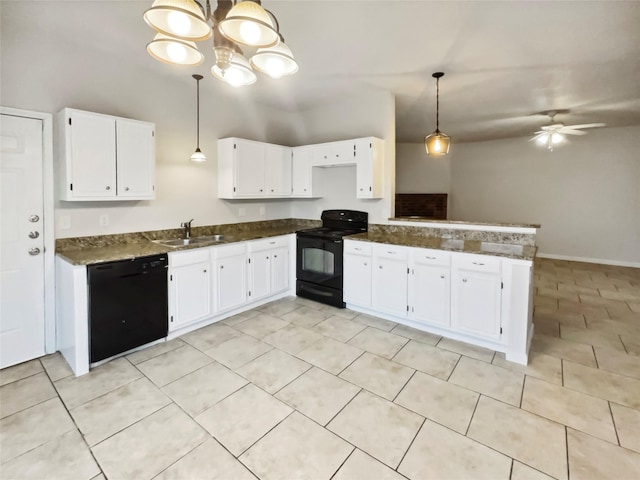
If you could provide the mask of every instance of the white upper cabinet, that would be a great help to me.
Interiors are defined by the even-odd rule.
[[[248,198],[283,197],[291,197],[291,148],[236,138],[226,138],[218,141],[218,196],[225,199]]]
[[[293,147],[292,150],[292,197],[312,197],[312,158],[313,148],[309,146]]]
[[[354,146],[353,141],[338,141],[312,145],[312,162],[313,166],[322,166],[327,167],[332,166],[336,166],[355,163]]]
[[[356,162],[356,188],[357,198],[368,198],[375,199],[383,197],[384,142],[377,138],[369,137],[360,139],[354,140],[354,150]]]
[[[64,109],[58,113],[56,125],[58,142],[58,156],[61,200],[78,201],[128,200],[154,199],[155,149],[154,124],[72,109]]]

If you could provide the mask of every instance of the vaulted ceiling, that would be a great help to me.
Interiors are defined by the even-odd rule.
[[[28,7],[6,9],[13,1],[2,0],[0,7],[11,12],[11,20],[45,41],[55,38],[63,48],[93,48],[99,61],[101,55],[116,55],[122,57],[122,67],[173,78],[176,83],[192,89],[191,73],[204,73],[203,94],[240,96],[289,112],[301,111],[323,101],[370,88],[390,91],[396,96],[396,135],[399,142],[419,142],[435,128],[435,83],[431,72],[444,71],[446,76],[440,81],[441,129],[460,142],[530,135],[549,119],[536,113],[547,110],[571,110],[555,119],[567,124],[603,122],[610,126],[640,125],[640,2],[604,1],[465,1],[289,1],[263,0],[262,4],[277,16],[281,29],[301,68],[296,75],[278,81],[259,76],[258,82],[237,92],[208,74],[214,58],[209,40],[198,45],[206,57],[205,64],[191,69],[160,64],[147,55],[145,46],[153,37],[153,33],[141,17],[153,0],[119,1],[43,1],[19,0]]]

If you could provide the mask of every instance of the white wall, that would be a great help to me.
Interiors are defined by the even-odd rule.
[[[587,135],[570,139],[571,143],[549,152],[522,138],[462,144],[452,145],[451,166],[450,217],[459,220],[498,222],[539,223],[538,243],[540,253],[560,256],[640,265],[640,127],[592,129]]]
[[[427,155],[423,143],[396,143],[396,193],[449,193],[451,181],[451,156],[437,157],[431,157]],[[452,151],[457,147],[451,146]]]

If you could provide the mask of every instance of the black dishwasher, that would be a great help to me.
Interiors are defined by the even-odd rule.
[[[110,262],[88,266],[90,355],[91,364],[167,336],[168,326],[167,255],[156,255],[129,260]]]

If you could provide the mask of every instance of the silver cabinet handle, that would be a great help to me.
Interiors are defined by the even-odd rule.
[[[443,275],[441,275],[440,278],[443,279],[446,277]]]
[[[436,259],[436,257],[429,256],[425,256],[426,259]]]
[[[476,262],[472,262],[472,264],[482,266],[486,265],[484,263]]]
[[[205,269],[204,268],[203,273],[207,273],[207,269]]]
[[[364,264],[364,266],[367,266],[368,265],[365,261]]]
[[[32,239],[37,239],[39,236],[39,232],[35,231],[31,231],[30,233],[29,231],[28,237]]]
[[[356,248],[358,247],[354,248],[354,250],[359,251],[363,250],[361,249],[363,248]]]
[[[129,191],[131,189],[129,187],[125,187],[125,191]]]
[[[223,269],[224,267],[225,266],[220,266],[220,269]]]
[[[467,279],[465,278],[464,277],[462,281],[465,283],[467,282]]]
[[[274,255],[274,258],[277,258],[277,255]]]
[[[397,254],[397,252],[391,251],[387,251],[388,254]]]
[[[304,191],[306,192],[307,190],[305,187]]]
[[[28,221],[32,223],[35,223],[39,221],[39,216],[37,215],[31,215],[28,217]]]
[[[383,269],[383,265],[382,267],[380,264],[379,269]]]
[[[27,252],[30,254],[30,255],[35,256],[39,254],[40,253],[40,249],[36,247],[32,248]]]
[[[270,241],[269,244],[274,244],[277,242],[273,241]]]

